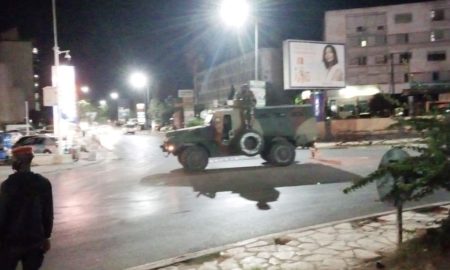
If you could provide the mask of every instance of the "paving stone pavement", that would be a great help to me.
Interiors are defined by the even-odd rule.
[[[252,270],[261,269],[275,270],[280,269],[311,270],[338,270],[357,269],[368,262],[374,261],[395,250],[397,240],[396,213],[349,222],[346,222],[314,227],[310,229],[285,232],[275,237],[262,237],[234,244],[219,252],[202,256],[158,269],[171,270],[223,270],[246,269]],[[417,210],[407,211],[403,213],[405,231],[404,236],[404,241],[410,240],[420,234],[424,229],[429,228],[439,227],[441,220],[447,218],[450,207],[450,203],[425,210]]]

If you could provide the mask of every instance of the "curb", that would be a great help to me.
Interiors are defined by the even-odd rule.
[[[314,229],[319,229],[324,227],[333,226],[342,223],[352,222],[360,220],[369,219],[377,217],[396,213],[396,210],[382,212],[346,219],[320,224],[309,226],[302,228],[298,229],[294,229],[276,233],[265,235],[260,236],[238,242],[237,243],[229,244],[204,250],[186,254],[141,265],[124,269],[125,270],[152,270],[160,268],[169,266],[174,264],[179,263],[196,258],[206,256],[212,254],[241,245],[247,242],[255,241],[262,238],[276,238],[283,235],[291,233],[298,233]],[[443,201],[435,203],[427,204],[413,207],[405,208],[402,212],[440,206],[450,203],[450,201]]]
[[[344,142],[346,141],[326,142],[316,142],[316,149],[338,149],[351,147],[374,146],[393,146],[401,144],[414,144],[423,142],[423,138],[409,138],[407,139],[384,140],[368,140],[354,141],[350,141]]]

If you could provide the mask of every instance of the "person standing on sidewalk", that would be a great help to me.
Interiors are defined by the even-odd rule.
[[[50,248],[50,238],[53,226],[53,209],[52,186],[48,179],[38,174],[30,172],[31,162],[34,156],[31,147],[24,146],[13,149],[12,156],[12,167],[15,172],[8,177],[1,185],[0,190],[0,269],[5,270],[15,270],[19,262],[21,262],[23,270],[36,270],[40,268],[43,262],[44,255]]]

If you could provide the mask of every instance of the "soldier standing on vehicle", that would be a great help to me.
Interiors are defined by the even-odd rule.
[[[250,129],[251,127],[251,123],[253,112],[253,110],[256,104],[256,99],[253,93],[250,89],[248,85],[249,84],[243,84],[240,89],[236,94],[235,96],[235,100],[238,100],[241,107],[241,110],[244,117],[243,117],[246,129]]]
[[[2,270],[15,270],[19,262],[21,262],[23,270],[36,270],[40,268],[43,262],[44,255],[50,248],[50,238],[53,226],[53,208],[52,189],[51,184],[48,179],[38,174],[30,172],[31,162],[34,156],[31,147],[24,146],[13,149],[12,167],[15,172],[8,177],[1,185],[0,190],[0,265]]]

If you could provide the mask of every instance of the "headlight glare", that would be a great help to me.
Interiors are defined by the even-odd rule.
[[[169,146],[168,144],[166,148],[168,152],[173,152],[175,150],[175,146],[171,144],[169,144]]]

